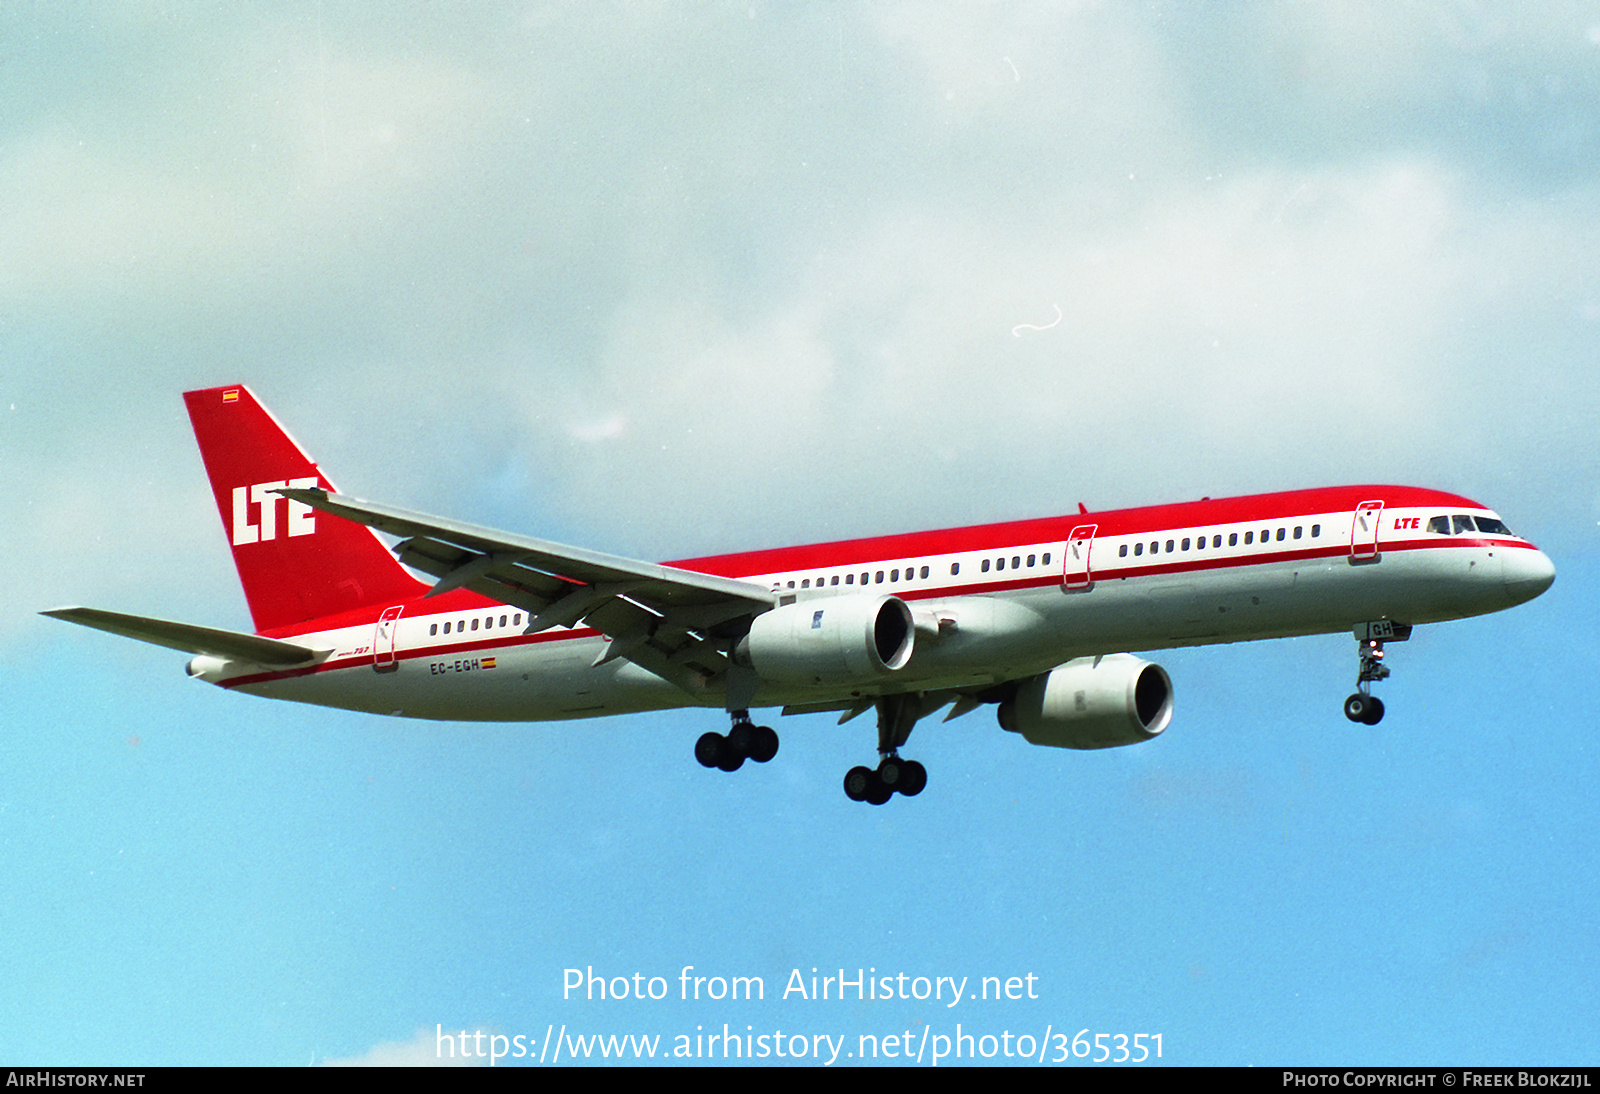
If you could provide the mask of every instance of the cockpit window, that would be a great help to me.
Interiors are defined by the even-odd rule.
[[[1497,518],[1460,514],[1447,516],[1443,515],[1431,517],[1427,523],[1426,528],[1429,533],[1448,535],[1460,535],[1478,533],[1507,536],[1514,535],[1507,526]]]

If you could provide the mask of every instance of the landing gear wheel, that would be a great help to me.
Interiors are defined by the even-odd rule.
[[[1345,702],[1344,707],[1345,716],[1351,721],[1375,726],[1384,716],[1384,706],[1381,700],[1359,692],[1351,695]]]
[[[896,756],[889,756],[882,759],[877,769],[877,779],[892,792],[899,790],[903,780],[905,763]]]
[[[864,801],[876,805],[883,805],[896,793],[909,797],[919,794],[927,784],[927,773],[925,767],[916,761],[892,755],[883,757],[876,770],[862,766],[853,767],[844,778],[845,795],[853,801]]]
[[[738,722],[731,727],[727,735],[728,748],[742,758],[752,756],[756,735],[756,727],[748,722]]]
[[[779,736],[771,727],[763,726],[754,727],[752,744],[749,752],[750,758],[759,763],[766,763],[775,757],[779,749]]]
[[[747,758],[763,764],[769,761],[778,753],[779,741],[777,733],[769,726],[757,726],[750,720],[748,710],[730,711],[732,722],[727,735],[711,732],[704,733],[696,742],[695,753],[697,761],[707,768],[714,767],[727,772],[737,771]]]
[[[695,759],[703,766],[707,768],[718,767],[722,758],[726,741],[722,734],[712,731],[704,734],[697,740],[694,750]]]
[[[869,789],[877,782],[876,773],[871,769],[864,766],[857,766],[848,771],[844,780],[844,788],[846,795],[850,800],[859,802],[868,800]]]

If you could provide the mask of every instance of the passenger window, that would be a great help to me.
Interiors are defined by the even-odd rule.
[[[808,589],[810,586],[810,579],[802,579],[800,586],[801,589]]]
[[[430,626],[430,630],[429,632],[430,636],[436,636],[438,633],[438,625],[439,624],[435,623]]]
[[[502,627],[506,627],[507,617],[503,615],[500,618],[499,625]]]
[[[1047,551],[1042,557],[1042,564],[1048,566],[1051,560],[1051,555]]]
[[[924,579],[928,578],[930,570],[928,566],[922,566],[920,573],[920,577]]]
[[[1021,560],[1020,556],[1013,556],[1011,562],[1012,568],[1015,569],[1020,567]]]
[[[1127,557],[1128,553],[1128,546],[1124,544],[1119,547],[1119,557]]]
[[[1187,536],[1181,540],[1181,549],[1185,551],[1189,550],[1191,545],[1191,541]]]
[[[833,575],[830,584],[836,586],[840,584],[840,577],[837,575]]]
[[[1231,548],[1238,545],[1238,533],[1230,533],[1228,543]]]
[[[891,570],[889,580],[892,582],[898,582],[900,570],[897,568]]]
[[[479,622],[475,617],[471,622],[471,628],[473,631],[477,631],[479,626]]]
[[[1247,531],[1244,535],[1244,545],[1251,545],[1253,542],[1253,538],[1254,534],[1253,531]]]
[[[1285,540],[1286,536],[1286,528],[1281,527],[1277,530],[1276,537],[1277,541],[1281,542]]]
[[[854,582],[854,573],[845,575],[845,585],[852,585]]]
[[[951,575],[955,576],[959,574],[960,564],[959,562],[953,562],[951,565]]]
[[[1159,553],[1160,546],[1159,541],[1152,541],[1150,545],[1150,552],[1152,555]]]
[[[875,576],[875,583],[882,583],[884,579],[884,571],[876,571]]]
[[[1301,539],[1303,530],[1301,526],[1295,526],[1293,533],[1293,538],[1297,540]]]
[[[1315,524],[1311,526],[1311,535],[1314,539],[1320,535],[1320,524]]]
[[[521,616],[519,612],[513,616],[513,626],[521,626]]]
[[[451,631],[451,622],[444,622],[443,634],[449,634]]]
[[[1220,548],[1222,544],[1222,536],[1218,533],[1214,538],[1212,544],[1212,548]]]
[[[981,565],[981,572],[988,573],[991,567],[991,563],[989,559],[983,559]]]

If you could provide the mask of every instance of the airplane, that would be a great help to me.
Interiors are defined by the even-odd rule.
[[[702,766],[730,771],[774,758],[780,739],[749,711],[876,713],[878,764],[851,767],[843,783],[848,798],[877,805],[924,790],[926,767],[900,755],[918,721],[948,706],[946,720],[995,704],[1000,726],[1035,745],[1084,750],[1124,746],[1157,738],[1173,718],[1173,685],[1165,669],[1128,652],[1346,631],[1357,639],[1357,686],[1343,707],[1350,721],[1375,726],[1385,713],[1371,686],[1387,677],[1385,643],[1408,639],[1414,626],[1505,610],[1542,594],[1555,580],[1552,561],[1481,504],[1450,493],[1408,486],[1354,485],[1098,512],[922,532],[651,564],[344,497],[245,385],[186,392],[185,400],[256,630],[251,634],[74,606],[42,614],[192,654],[189,676],[248,694],[388,715],[441,720],[550,721],[692,706],[724,709],[731,727],[700,736],[693,753]]]

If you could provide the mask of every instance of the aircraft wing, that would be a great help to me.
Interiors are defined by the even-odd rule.
[[[44,615],[180,651],[272,666],[289,666],[309,664],[327,651],[261,636],[82,607],[71,607],[41,612]]]
[[[284,488],[276,492],[314,508],[402,538],[393,550],[404,564],[440,579],[428,596],[462,587],[529,612],[528,633],[583,623],[612,639],[596,665],[621,656],[689,691],[698,692],[730,668],[726,650],[750,618],[777,605],[777,595],[766,588],[732,579],[638,561],[433,517],[314,489]]]

